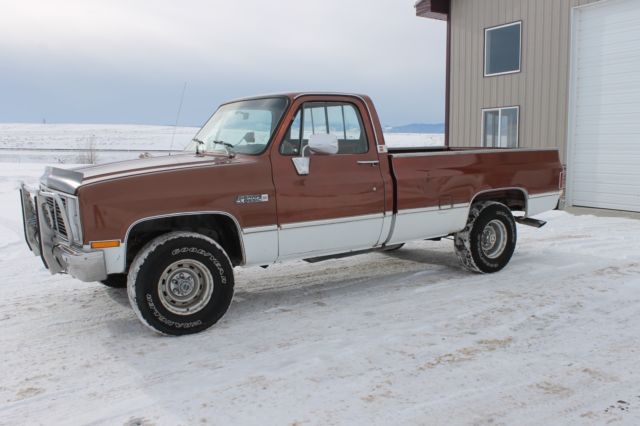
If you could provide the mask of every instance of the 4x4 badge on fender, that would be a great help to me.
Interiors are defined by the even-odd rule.
[[[253,203],[268,202],[269,200],[269,195],[267,194],[259,194],[257,195],[241,195],[237,196],[236,201],[237,204],[246,204]]]

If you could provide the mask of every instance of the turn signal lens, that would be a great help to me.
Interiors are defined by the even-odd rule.
[[[118,240],[113,240],[109,241],[103,241],[91,242],[91,248],[94,249],[112,248],[121,246],[120,245],[120,241]]]

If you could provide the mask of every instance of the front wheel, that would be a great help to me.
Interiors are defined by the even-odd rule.
[[[172,232],[156,238],[146,245],[138,254],[134,260],[129,271],[127,288],[130,302],[139,319],[150,328],[159,333],[169,335],[180,335],[196,333],[205,330],[217,322],[227,310],[233,297],[234,281],[232,265],[224,250],[212,239],[201,234],[184,232]]]
[[[473,204],[470,210],[469,217],[465,228],[455,235],[454,243],[456,254],[465,268],[474,272],[489,273],[500,271],[509,263],[516,246],[517,237],[516,224],[510,209],[501,203],[487,201]]]

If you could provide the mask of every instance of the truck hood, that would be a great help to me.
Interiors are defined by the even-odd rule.
[[[168,156],[154,157],[109,163],[70,169],[64,169],[53,167],[47,167],[41,179],[41,184],[49,188],[67,193],[74,194],[81,185],[88,183],[93,183],[105,180],[133,175],[208,165],[214,165],[229,164],[241,161],[238,157],[231,159],[224,155],[207,154],[200,157],[190,153]]]

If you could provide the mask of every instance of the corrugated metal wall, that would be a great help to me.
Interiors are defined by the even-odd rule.
[[[508,106],[520,106],[519,147],[559,147],[564,158],[567,129],[567,117],[570,56],[570,30],[571,8],[593,2],[598,0],[451,0],[451,58],[450,129],[449,140],[451,146],[481,146],[481,109]],[[520,73],[493,77],[484,77],[484,28],[522,20],[522,60]]]

